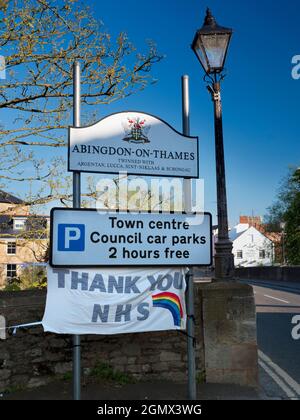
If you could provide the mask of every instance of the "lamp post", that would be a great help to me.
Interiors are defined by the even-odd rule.
[[[228,221],[224,151],[223,140],[222,108],[221,97],[221,88],[220,83],[224,77],[223,71],[229,45],[232,34],[232,29],[222,27],[218,25],[210,10],[207,9],[206,15],[203,27],[197,31],[193,42],[192,47],[205,72],[204,80],[207,82],[207,87],[211,95],[214,105],[215,137],[216,169],[217,193],[218,225],[218,238],[215,244],[215,273],[216,279],[229,279],[233,277],[234,269],[234,258],[232,252],[232,243],[229,239],[228,232]]]
[[[282,245],[282,263],[285,267],[286,263],[285,248],[285,234],[286,222],[281,222],[280,225],[281,229]]]

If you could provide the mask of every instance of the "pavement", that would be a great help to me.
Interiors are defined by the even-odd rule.
[[[275,281],[253,280],[242,281],[253,286],[254,290],[257,316],[257,336],[259,351],[260,383],[267,399],[300,400],[300,328],[298,329],[299,339],[293,338],[292,331],[296,324],[292,321],[300,323],[300,317],[296,319],[294,317],[300,314],[300,283],[292,283]]]
[[[81,400],[109,400],[107,401],[123,400],[166,401],[170,400],[179,401],[187,400],[187,384],[164,381],[158,381],[156,382],[139,382],[134,384],[120,385],[113,383],[106,382],[100,383],[92,383],[82,386]],[[197,399],[202,401],[209,400],[255,400],[264,399],[263,395],[253,388],[241,387],[234,385],[202,384],[197,386]],[[71,381],[58,381],[45,386],[29,390],[11,393],[0,396],[0,400],[72,400],[72,385]]]

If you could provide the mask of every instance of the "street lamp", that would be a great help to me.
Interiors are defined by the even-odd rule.
[[[222,74],[232,33],[232,29],[222,27],[218,25],[210,10],[207,9],[206,15],[203,27],[197,31],[193,42],[192,47],[205,72],[204,80],[207,82],[207,88],[211,94],[214,105],[215,135],[216,167],[217,195],[218,219],[218,238],[215,244],[215,275],[217,279],[229,279],[233,277],[234,271],[234,258],[232,252],[232,243],[229,239],[228,232],[228,220],[227,207],[226,184],[224,155],[222,113],[221,92],[220,83],[225,76]]]
[[[281,222],[280,225],[281,230],[282,250],[282,264],[285,265],[286,265],[285,247],[285,234],[286,222]]]

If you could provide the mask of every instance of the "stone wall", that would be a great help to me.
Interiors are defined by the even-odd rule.
[[[206,381],[209,383],[229,383],[256,387],[258,383],[257,348],[256,323],[256,317],[253,291],[252,287],[232,282],[218,283],[202,286],[202,298],[204,337],[204,349]]]
[[[243,279],[262,280],[282,281],[291,282],[300,282],[300,266],[276,266],[272,267],[243,267],[235,269],[235,277]]]
[[[208,382],[228,383],[257,386],[257,360],[255,330],[255,316],[252,290],[249,286],[236,284],[231,287],[217,283],[208,286],[196,285],[195,294],[197,377]],[[83,336],[82,341],[82,366],[85,371],[94,367],[100,363],[105,363],[120,371],[142,380],[165,379],[180,382],[187,381],[187,366],[186,337],[183,333],[174,331],[112,336]],[[19,330],[16,335],[9,335],[6,340],[0,340],[0,391],[22,386],[33,387],[45,384],[72,370],[72,341],[70,336],[57,335],[43,332],[42,326]],[[0,292],[0,315],[5,315],[7,326],[38,321],[42,319],[45,302],[45,292],[37,291],[27,291],[23,292]]]
[[[175,332],[128,334],[113,336],[97,336],[87,335],[82,338],[82,365],[84,370],[95,367],[99,363],[107,363],[120,372],[125,372],[138,379],[148,380],[155,379],[166,379],[183,382],[186,378],[187,363],[186,352],[186,336],[180,332]],[[20,329],[15,336],[10,335],[6,340],[0,342],[0,390],[24,386],[32,387],[44,384],[72,370],[72,340],[70,336],[57,335],[49,333],[44,333],[42,327]],[[28,291],[24,292],[1,292],[0,297],[0,315],[5,315],[7,325],[13,325],[38,321],[42,319],[45,302],[45,293],[40,291]],[[197,365],[199,371],[203,371],[203,355],[202,340],[197,339]],[[197,324],[197,332],[202,330]],[[196,319],[201,319],[198,313]],[[196,308],[200,308],[199,301]]]

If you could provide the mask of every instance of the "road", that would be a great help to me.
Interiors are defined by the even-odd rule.
[[[292,329],[296,326],[292,324],[292,319],[298,314],[298,323],[300,323],[300,278],[299,284],[267,281],[241,281],[252,285],[254,289],[255,299],[257,314],[257,335],[259,351],[260,380],[265,394],[268,399],[300,399],[300,339],[296,340],[292,337]]]

